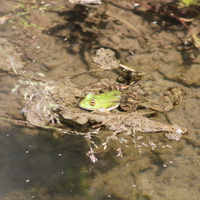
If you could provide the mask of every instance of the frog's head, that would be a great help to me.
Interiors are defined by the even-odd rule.
[[[84,99],[79,103],[79,107],[84,108],[82,109],[90,110],[95,111],[93,110],[98,110],[102,112],[110,111],[111,110],[115,108],[119,105],[121,97],[121,92],[119,91],[111,91],[107,92],[98,94],[95,95],[90,93],[86,95],[85,99]]]
[[[98,109],[97,106],[97,102],[95,98],[94,99],[94,94],[90,93],[88,94],[87,94],[83,100],[79,103],[79,107],[87,110],[94,110]]]

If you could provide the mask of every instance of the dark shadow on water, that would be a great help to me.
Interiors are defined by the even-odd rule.
[[[37,135],[28,135],[21,132],[21,130],[14,128],[1,128],[0,143],[1,144],[0,155],[0,177],[1,181],[0,186],[0,195],[1,199],[14,191],[27,191],[32,190],[32,196],[37,196],[39,192],[37,188],[45,188],[45,194],[55,198],[58,194],[67,195],[83,195],[87,189],[86,173],[88,164],[91,164],[90,160],[85,156],[86,148],[85,141],[80,136],[68,136],[63,139],[55,139],[50,131],[42,131]]]
[[[97,8],[88,8],[87,6],[76,4],[72,10],[66,11],[60,11],[56,12],[60,18],[65,20],[65,22],[56,25],[46,30],[43,30],[42,33],[52,36],[59,39],[64,45],[64,47],[68,53],[73,54],[78,53],[83,62],[88,66],[88,61],[85,57],[85,52],[89,52],[93,49],[99,47],[99,39],[106,27],[107,23],[107,17],[103,12],[98,13]],[[54,12],[56,11],[51,11]]]

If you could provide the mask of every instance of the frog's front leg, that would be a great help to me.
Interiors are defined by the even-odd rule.
[[[105,114],[110,114],[110,111],[116,108],[120,105],[120,102],[119,102],[114,105],[107,108],[105,107],[100,108],[92,111],[91,113],[97,114],[96,113],[100,114],[104,113]]]

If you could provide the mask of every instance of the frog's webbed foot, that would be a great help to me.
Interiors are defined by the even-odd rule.
[[[171,125],[171,126],[173,130],[165,133],[165,137],[170,140],[177,141],[179,141],[183,134],[187,134],[188,133],[188,129],[184,127],[180,127],[179,125],[175,124],[173,125]]]
[[[140,104],[143,105],[141,106],[148,108],[149,108],[156,111],[163,112],[167,112],[176,108],[181,104],[183,97],[186,93],[182,88],[176,87],[171,87],[167,89],[166,89],[162,96],[159,97],[155,100],[150,100],[144,99],[147,101]]]
[[[163,97],[165,100],[166,101],[171,105],[175,106],[173,107],[178,107],[181,103],[184,95],[185,97],[186,93],[182,88],[176,87],[169,87],[171,88],[167,88],[164,93],[163,96]]]

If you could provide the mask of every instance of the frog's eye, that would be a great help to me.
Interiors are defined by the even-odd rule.
[[[91,106],[95,106],[96,102],[96,100],[92,99],[91,101],[90,99],[90,104]]]

